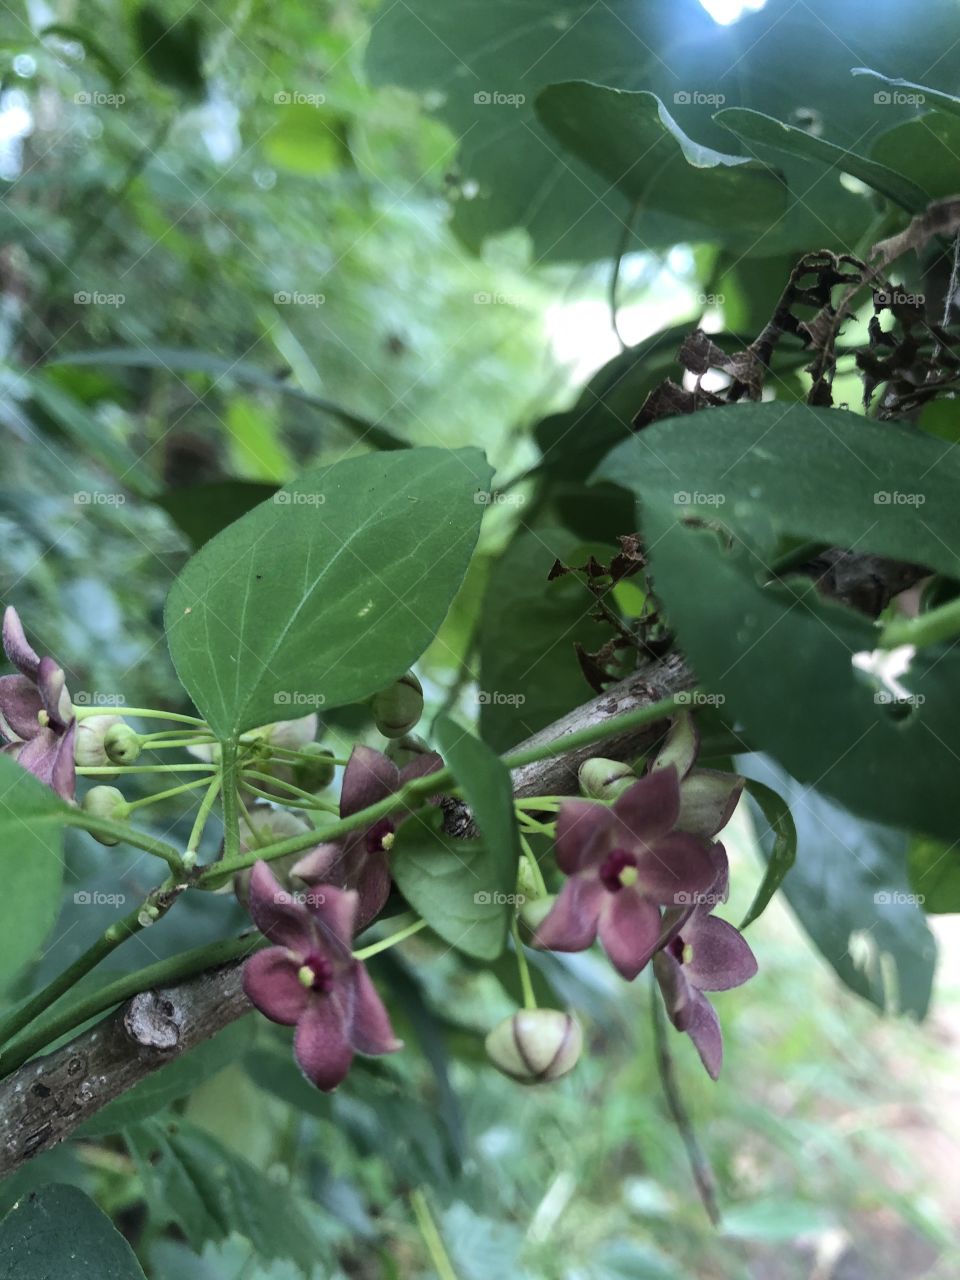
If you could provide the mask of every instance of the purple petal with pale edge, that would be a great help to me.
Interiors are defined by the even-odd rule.
[[[573,875],[588,868],[598,866],[611,847],[608,838],[616,830],[611,811],[607,806],[599,802],[582,799],[570,799],[563,802],[558,813],[555,844],[555,856],[558,867],[567,875]]]
[[[684,974],[683,967],[676,958],[667,951],[659,950],[653,959],[654,970],[668,1015],[675,1026],[682,1030],[682,1024],[693,994]]]
[[[76,786],[75,745],[76,724],[74,721],[59,740],[52,771],[51,784],[56,792],[63,798],[71,801],[75,798]]]
[[[340,1084],[348,1072],[355,1052],[348,1040],[346,1028],[347,1013],[342,1006],[342,992],[336,989],[329,995],[315,995],[310,998],[298,1022],[294,1040],[294,1051],[297,1062],[308,1079],[323,1091],[330,1091]]]
[[[256,952],[245,962],[243,970],[243,985],[246,995],[258,1010],[274,1022],[284,1025],[294,1025],[302,1014],[310,994],[298,977],[298,964],[284,947],[276,947]]]
[[[535,935],[535,945],[543,949],[570,952],[582,951],[592,945],[596,938],[600,912],[606,892],[599,880],[589,875],[575,875],[565,882],[550,912],[540,924]]]
[[[680,809],[676,824],[678,830],[709,839],[717,835],[730,820],[742,794],[744,780],[738,776],[709,770],[693,770],[685,779],[680,788]]]
[[[346,866],[346,846],[336,843],[323,843],[306,852],[291,868],[290,875],[297,878],[309,886],[325,883],[345,886]]]
[[[695,998],[691,1003],[688,1024],[685,1029],[696,1047],[706,1070],[713,1080],[717,1080],[722,1066],[723,1054],[723,1039],[718,1017],[715,1011],[705,997],[695,994]]]
[[[693,717],[689,712],[681,711],[676,715],[664,741],[650,767],[650,773],[672,764],[676,767],[678,778],[683,779],[690,771],[696,759],[700,745],[700,732]]]
[[[60,734],[50,728],[42,728],[33,739],[20,745],[15,756],[21,765],[65,799],[72,800],[75,794],[76,778],[74,758],[74,725],[64,734]]]
[[[633,888],[625,888],[612,894],[607,893],[601,908],[599,922],[599,938],[612,964],[626,980],[633,980],[646,965],[656,950],[660,934],[660,914],[656,906]]]
[[[757,962],[748,944],[736,928],[727,922],[715,916],[701,916],[691,921],[682,932],[683,943],[692,949],[691,959],[683,965],[688,979],[698,989],[708,991],[720,991],[740,986],[757,973]]]
[[[358,962],[353,973],[354,991],[353,1018],[350,1039],[355,1050],[366,1055],[380,1055],[397,1051],[403,1047],[403,1042],[396,1038],[387,1012],[364,966]]]
[[[35,681],[38,673],[40,661],[39,657],[27,641],[18,613],[13,606],[8,606],[4,615],[2,633],[3,647],[7,657],[23,675]]]
[[[8,740],[25,740],[36,736],[40,728],[38,716],[43,704],[35,685],[24,675],[0,676],[0,730]]]
[[[359,896],[356,891],[340,889],[331,885],[315,886],[306,896],[306,905],[317,924],[321,938],[326,943],[331,959],[340,960],[350,955],[351,944],[356,924]]]
[[[315,945],[316,939],[310,916],[305,907],[297,902],[279,884],[266,862],[259,860],[254,865],[250,880],[248,905],[251,916],[258,929],[272,941],[300,956],[305,956]]]
[[[391,873],[387,856],[380,851],[366,855],[356,877],[356,887],[359,897],[356,927],[357,931],[365,927],[381,913],[390,894],[391,882]]]
[[[340,816],[346,817],[380,801],[397,790],[399,783],[399,773],[395,764],[383,754],[369,747],[357,745],[353,749],[344,773],[340,801]]]
[[[37,683],[41,699],[53,727],[63,729],[72,719],[74,714],[70,697],[66,689],[64,670],[51,658],[45,657],[40,661]]]
[[[637,854],[638,885],[644,893],[659,903],[670,906],[685,906],[694,904],[698,895],[707,893],[716,879],[716,870],[707,845],[695,837],[678,832],[661,838],[651,847],[641,849]]]
[[[440,755],[434,752],[429,752],[419,756],[405,765],[399,772],[399,783],[402,785],[417,778],[425,776],[438,771],[443,768],[443,761]]]
[[[708,892],[696,908],[696,915],[709,915],[715,906],[726,901],[729,895],[729,864],[725,849],[722,843],[717,842],[710,845],[709,854],[716,873],[715,879]]]
[[[625,845],[639,841],[651,843],[670,832],[675,826],[680,806],[678,775],[675,767],[667,766],[641,779],[621,794],[614,803],[613,812],[622,825],[618,843],[622,840]]]

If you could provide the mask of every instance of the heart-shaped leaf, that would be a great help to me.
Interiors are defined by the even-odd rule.
[[[17,1202],[0,1224],[0,1280],[113,1280],[145,1280],[143,1271],[129,1245],[106,1216],[89,1197],[75,1187],[50,1183]]]

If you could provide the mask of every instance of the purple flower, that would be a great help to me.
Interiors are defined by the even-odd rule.
[[[567,800],[559,810],[556,838],[556,861],[568,878],[552,909],[536,931],[536,944],[557,951],[582,951],[591,945],[598,936],[616,970],[630,981],[645,967],[661,942],[661,905],[673,905],[708,891],[718,874],[707,839],[675,830],[680,811],[680,786],[675,766],[659,768],[622,793],[612,805],[584,800]]]
[[[283,890],[263,860],[254,865],[249,892],[249,909],[255,924],[276,946],[255,953],[246,962],[243,975],[244,990],[252,1003],[274,1023],[295,1026],[294,1055],[305,1076],[322,1090],[332,1090],[345,1078],[355,1054],[380,1055],[400,1049],[387,1013],[363,965],[350,953],[358,902],[357,893],[325,885],[304,895],[301,902]]]
[[[735,927],[711,914],[710,901],[724,895],[726,888],[726,858],[724,852],[715,892],[691,913],[668,943],[654,958],[654,969],[668,1014],[675,1027],[691,1037],[710,1076],[717,1080],[721,1068],[723,1052],[722,1035],[717,1014],[702,992],[727,990],[742,985],[757,973],[757,963],[749,946]]]
[[[11,606],[5,610],[2,632],[4,653],[20,674],[0,677],[0,732],[6,744],[1,748],[67,800],[74,799],[76,781],[74,755],[74,741],[76,725],[72,703],[66,687],[63,669],[50,657],[40,658],[29,644],[16,610]]]
[[[373,825],[349,833],[342,841],[322,844],[311,850],[292,868],[291,875],[310,885],[333,883],[344,888],[356,890],[359,896],[358,929],[364,927],[381,912],[389,896],[391,881],[388,854],[401,814],[394,814],[382,818]],[[371,748],[359,745],[354,747],[344,773],[340,802],[340,817],[345,818],[385,799],[411,780],[439,770],[444,764],[437,753],[425,753],[401,769],[385,755]]]

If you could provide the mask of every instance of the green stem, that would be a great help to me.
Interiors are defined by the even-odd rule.
[[[126,776],[137,774],[168,773],[209,772],[219,767],[212,764],[170,764],[168,765],[152,765],[127,767],[118,765],[104,766],[81,766],[76,769],[77,776],[85,777],[115,777],[119,774]]]
[[[575,750],[663,719],[675,713],[678,704],[672,696],[649,705],[585,728],[553,741],[511,753],[503,758],[503,764],[512,769]],[[452,794],[457,790],[453,774],[447,768],[409,782],[394,794],[371,806],[331,824],[322,830],[322,839],[332,841],[351,831],[370,825],[402,808],[420,808],[425,798],[440,791]],[[199,883],[245,869],[260,859],[270,861],[306,849],[317,842],[317,831],[313,829],[250,853],[222,859],[201,877]]]
[[[204,721],[199,718],[165,711],[141,708],[131,708],[124,705],[110,708],[96,707],[74,707],[74,712],[78,721],[88,717],[107,714],[117,714],[126,717],[131,716],[150,719],[160,719],[180,723],[206,727]]]
[[[200,842],[212,809],[220,790],[221,778],[218,773],[211,781],[196,815],[188,841],[184,856],[184,862],[186,866],[191,868],[195,865]]]
[[[7,1076],[42,1049],[89,1020],[144,991],[182,981],[204,971],[243,957],[268,944],[267,939],[248,936],[223,940],[187,951],[120,978],[45,1021],[28,1035],[20,1037],[0,1059],[0,1078]]]
[[[268,801],[272,803],[297,809],[329,812],[334,811],[331,807],[320,803],[303,801],[292,797],[277,796],[253,785],[245,780],[241,780],[240,789],[259,800]]]
[[[124,823],[92,816],[81,809],[72,809],[62,815],[60,820],[66,825],[77,827],[95,835],[102,835],[130,845],[164,860],[176,878],[183,877],[184,867],[178,851],[171,845],[164,841],[148,835]]]
[[[339,806],[329,801],[325,801],[316,795],[285,781],[257,771],[245,769],[242,775],[242,780],[249,778],[255,778],[274,786],[282,788],[312,807],[325,809],[330,812],[339,813]],[[268,796],[270,800],[278,797]]]
[[[128,803],[126,807],[126,813],[128,814],[146,806],[174,797],[185,792],[195,790],[200,787],[208,785],[206,779],[202,778],[142,798]]]
[[[423,929],[427,924],[426,920],[418,919],[413,923],[382,940],[352,953],[355,959],[363,961],[396,945]]]
[[[519,833],[519,839],[527,862],[537,887],[543,897],[547,897],[549,891],[532,848],[525,834]]]
[[[434,1221],[422,1190],[418,1189],[411,1193],[411,1203],[420,1233],[434,1267],[440,1280],[459,1280],[447,1253],[438,1229]]]
[[[213,744],[216,740],[212,738],[169,738],[165,735],[142,739],[141,744],[144,750],[153,751],[172,749],[181,749],[199,745]]]
[[[898,617],[888,622],[882,631],[879,642],[880,647],[888,649],[904,645],[922,646],[954,639],[960,634],[960,597],[959,597],[914,618]]]
[[[238,758],[239,754],[238,743],[232,738],[221,743],[222,804],[224,829],[224,861],[228,862],[240,856],[238,776],[239,764]]]
[[[514,916],[511,927],[514,942],[525,1009],[532,1010],[538,1007],[520,934],[516,916]]]

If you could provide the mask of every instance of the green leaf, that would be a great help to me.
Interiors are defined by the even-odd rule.
[[[462,728],[447,716],[441,715],[433,724],[433,735],[437,748],[462,789],[464,798],[471,810],[482,840],[496,860],[496,866],[491,868],[493,879],[498,886],[516,877],[520,854],[519,836],[514,810],[510,772],[495,753],[484,743]]]
[[[740,762],[746,773],[759,776],[782,797],[794,816],[798,839],[798,857],[781,891],[816,948],[849,988],[882,1010],[924,1017],[929,1006],[936,960],[936,942],[908,884],[905,867],[908,836],[892,828],[860,820],[812,788],[802,786],[762,757],[750,756]]]
[[[279,486],[236,479],[232,479],[168,491],[159,495],[155,501],[187,536],[195,548],[202,546],[218,533],[261,503],[271,499]]]
[[[287,1258],[311,1275],[317,1258],[323,1256],[324,1243],[315,1224],[316,1210],[304,1202],[292,1186],[273,1181],[241,1157],[198,1128],[182,1121],[168,1128],[150,1120],[127,1133],[127,1141],[142,1178],[153,1221],[158,1226],[169,1221],[177,1224],[193,1247],[200,1250],[208,1240],[220,1241],[236,1231],[250,1240],[260,1261]]]
[[[759,807],[773,834],[773,845],[767,857],[767,871],[751,905],[739,928],[743,930],[763,913],[796,860],[797,832],[789,807],[781,795],[771,788],[754,780],[747,780],[746,790]]]
[[[491,472],[478,450],[449,451],[427,448],[350,459],[334,465],[317,464],[207,543],[186,565],[169,594],[166,611],[167,641],[181,681],[218,737],[224,739],[278,718],[278,708],[333,708],[363,699],[402,675],[422,653],[438,629],[463,577],[475,543],[484,506],[475,496],[488,488]]]
[[[927,192],[895,170],[802,129],[781,122],[759,112],[743,108],[729,108],[718,113],[715,119],[742,140],[814,161],[850,174],[912,213],[923,211],[930,201]]]
[[[80,45],[86,55],[94,62],[98,63],[106,77],[114,87],[118,87],[125,77],[126,72],[107,52],[102,44],[95,40],[85,28],[65,23],[52,23],[42,28],[37,34],[42,38],[53,36],[67,45]],[[65,51],[62,44],[56,51],[58,57],[65,57]]]
[[[338,116],[320,106],[286,102],[277,106],[278,121],[264,139],[262,144],[265,156],[273,164],[294,173],[312,176],[326,175],[337,169],[350,152],[344,145],[342,122]]]
[[[172,21],[150,4],[144,4],[137,11],[135,17],[135,32],[141,56],[156,79],[190,96],[200,96],[204,90],[201,42],[203,28],[198,18],[189,12]]]
[[[186,1096],[197,1086],[239,1058],[249,1038],[249,1026],[237,1022],[152,1074],[116,1099],[77,1130],[77,1137],[91,1137],[116,1133],[153,1115],[168,1104]]]
[[[686,135],[658,98],[650,92],[631,93],[584,82],[575,81],[547,86],[538,96],[535,106],[539,120],[562,145],[591,167],[643,210],[654,209],[681,215],[715,238],[725,240],[729,230],[738,238],[744,230],[762,232],[786,209],[786,190],[782,177],[765,164],[705,147]]]
[[[491,570],[480,626],[480,726],[483,738],[497,750],[507,750],[583,702],[590,692],[581,673],[574,646],[577,641],[589,650],[598,648],[609,636],[609,630],[589,618],[594,599],[571,574],[548,583],[547,579],[554,562],[577,550],[580,539],[563,529],[539,528],[520,532]]]
[[[484,841],[452,839],[441,831],[442,813],[432,809],[426,818],[414,814],[400,825],[390,857],[394,880],[409,903],[440,937],[455,948],[479,959],[494,960],[504,949],[512,908],[510,899],[516,892],[516,863],[503,857],[501,849],[490,849]]]
[[[948,844],[927,838],[917,837],[910,841],[907,868],[911,891],[928,914],[947,914],[960,913],[960,853],[955,841]]]
[[[172,372],[195,372],[208,374],[218,381],[228,379],[291,397],[331,416],[353,431],[361,442],[382,450],[406,449],[406,444],[384,427],[359,416],[324,398],[305,391],[284,379],[272,377],[254,365],[188,349],[153,347],[147,348],[109,348],[101,350],[75,352],[52,359],[49,364],[108,366],[134,368],[160,368]]]
[[[67,807],[52,789],[42,783],[8,756],[0,755],[0,882],[4,886],[0,901],[0,989],[7,989],[24,967],[30,964],[56,920],[63,877],[62,827]]]
[[[875,160],[896,170],[924,188],[933,200],[952,196],[957,191],[957,158],[960,153],[960,117],[940,111],[929,111],[921,117],[904,122],[882,134],[871,149],[871,155]],[[933,407],[944,407],[950,401],[933,402]]]
[[[960,652],[943,644],[919,650],[905,679],[913,702],[896,707],[879,681],[853,666],[854,658],[874,651],[878,633],[869,618],[819,596],[807,578],[767,586],[778,548],[794,537],[923,564],[950,577],[960,577],[960,523],[955,497],[960,478],[960,458],[947,443],[910,428],[837,411],[771,403],[723,408],[656,424],[613,452],[596,474],[616,481],[643,498],[642,521],[657,589],[681,645],[707,688],[726,697],[728,714],[798,779],[820,787],[860,815],[954,839],[960,819],[960,796],[954,784],[960,729],[954,710],[960,691]],[[723,539],[706,524],[727,531]]]
[[[951,114],[960,115],[960,97],[915,82],[908,79],[891,77],[867,67],[852,68],[852,75],[875,78],[894,89],[902,91],[901,96],[915,100],[902,104],[916,107],[930,108],[934,107]],[[887,94],[886,101],[878,101],[880,94],[874,98],[878,105],[893,105],[893,95]]]
[[[144,1280],[144,1274],[130,1246],[91,1199],[75,1187],[59,1184],[50,1184],[26,1196],[15,1205],[0,1224],[0,1280],[104,1280]]]

